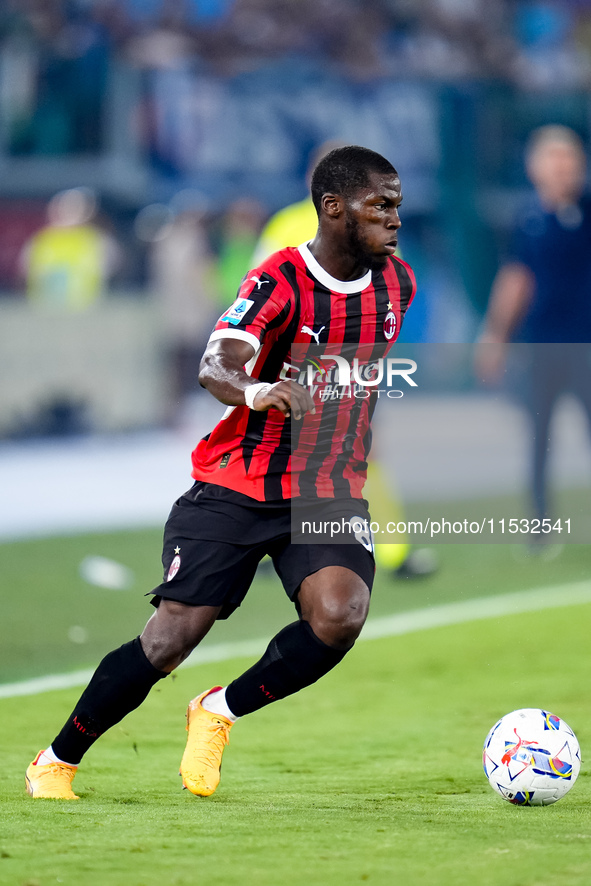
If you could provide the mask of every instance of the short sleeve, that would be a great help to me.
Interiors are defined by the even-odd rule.
[[[547,217],[538,205],[528,205],[519,212],[513,226],[509,239],[504,262],[522,264],[535,271],[536,261],[536,256],[547,235]]]
[[[226,338],[232,338],[249,342],[257,352],[267,332],[282,325],[290,310],[291,289],[266,271],[259,269],[248,273],[243,280],[234,303],[218,320],[210,337],[210,341]]]

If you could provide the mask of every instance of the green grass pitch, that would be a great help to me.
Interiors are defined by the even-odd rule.
[[[591,741],[589,626],[591,604],[469,623],[358,644],[338,668],[313,687],[237,723],[225,756],[221,787],[212,798],[201,800],[181,791],[177,771],[184,744],[184,711],[188,699],[210,685],[228,682],[249,663],[243,659],[181,670],[156,688],[145,704],[99,741],[86,758],[74,782],[81,802],[32,801],[24,794],[24,769],[36,751],[52,738],[78,697],[79,689],[0,701],[1,770],[0,885],[45,886],[56,883],[112,886],[188,886],[194,884],[250,886],[375,883],[411,886],[501,886],[583,886],[591,882],[591,786],[587,762]],[[12,591],[3,605],[2,681],[93,665],[104,652],[138,632],[150,610],[141,594],[158,580],[158,531],[29,542],[0,546],[0,565]],[[503,802],[487,785],[481,767],[481,747],[487,731],[500,715],[525,705],[545,707],[564,717],[577,733],[583,752],[583,770],[572,792],[554,807],[522,809]],[[378,576],[372,614],[380,615],[459,599],[587,579],[591,562],[590,548],[571,546],[552,562],[514,557],[510,547],[441,546],[442,570],[428,582],[397,582]],[[236,618],[215,627],[210,642],[265,636],[292,616],[273,578],[262,577]],[[76,565],[88,552],[117,558],[135,570],[138,582],[134,592],[103,591],[86,586],[77,578]],[[78,645],[67,640],[71,625],[86,627],[89,642]]]

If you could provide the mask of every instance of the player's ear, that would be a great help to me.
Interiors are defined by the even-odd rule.
[[[333,218],[338,218],[342,213],[344,209],[344,199],[339,195],[328,193],[322,196],[321,203],[322,210],[329,216]]]

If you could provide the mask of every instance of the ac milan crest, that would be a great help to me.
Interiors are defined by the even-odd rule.
[[[180,568],[181,562],[180,552],[180,548],[176,547],[175,550],[175,556],[170,566],[166,581],[168,582],[174,579]]]
[[[384,321],[383,328],[385,338],[389,341],[394,337],[396,331],[397,323],[396,316],[394,312],[392,310],[388,311],[388,312]]]

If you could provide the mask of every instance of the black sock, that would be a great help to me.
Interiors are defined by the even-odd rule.
[[[348,650],[338,650],[328,646],[319,639],[306,621],[299,621],[287,626],[274,637],[263,656],[257,663],[228,686],[226,692],[226,701],[231,711],[238,717],[253,712],[278,699],[286,697],[315,682],[340,662]]]
[[[58,758],[68,763],[78,764],[84,754],[99,736],[142,703],[155,683],[168,675],[157,669],[148,661],[138,637],[111,652],[102,660],[68,720],[52,744],[52,748]]]

